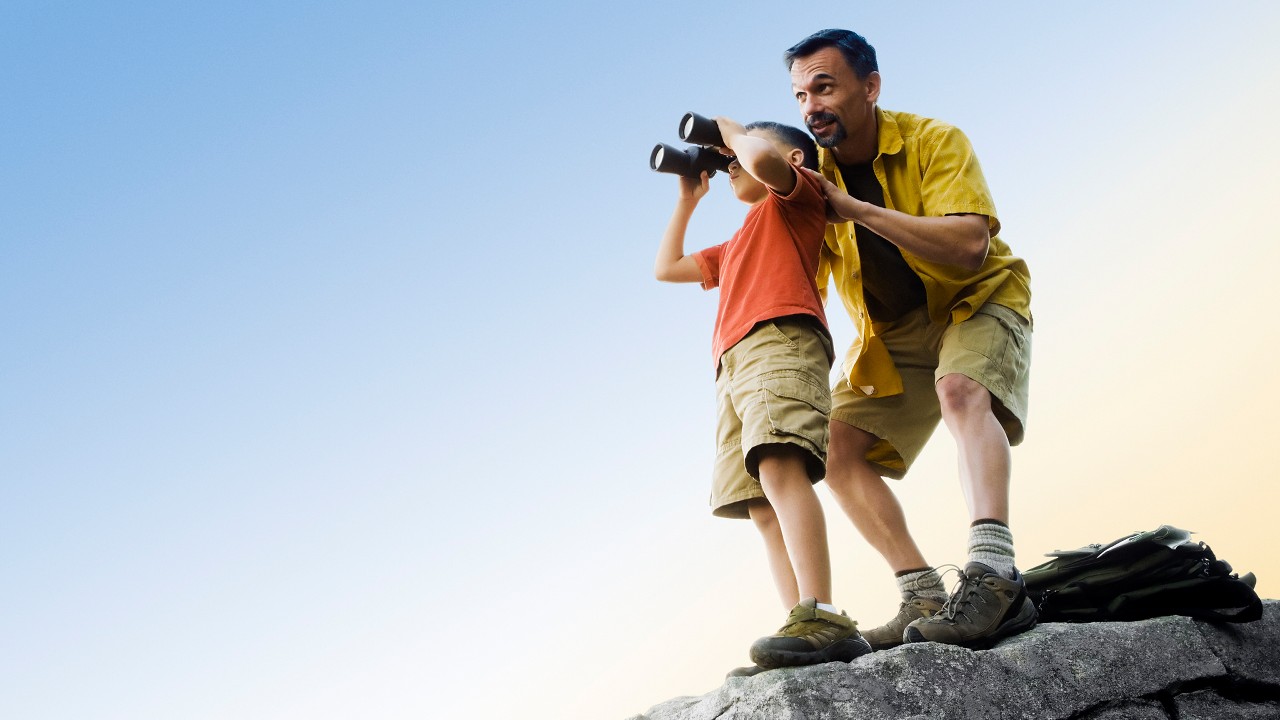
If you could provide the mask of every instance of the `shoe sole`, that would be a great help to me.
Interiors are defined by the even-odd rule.
[[[905,643],[901,640],[895,642],[889,641],[881,643],[879,642],[872,642],[868,640],[868,644],[874,652],[892,649],[900,646]]]
[[[753,677],[768,671],[768,669],[755,665],[753,666],[736,668],[725,675],[726,679],[737,678],[742,678]]]
[[[1001,640],[1031,629],[1036,625],[1038,614],[1034,604],[1029,598],[1024,596],[1022,607],[1017,615],[1003,622],[990,634],[968,640],[957,642],[952,644],[969,649],[988,649]],[[916,627],[909,626],[904,633],[904,642],[929,642]]]
[[[806,652],[800,652],[781,650],[771,650],[752,647],[750,653],[751,659],[756,665],[766,669],[773,669],[785,667],[795,667],[819,664],[830,662],[849,662],[873,651],[865,640],[849,638],[833,644],[823,649]]]

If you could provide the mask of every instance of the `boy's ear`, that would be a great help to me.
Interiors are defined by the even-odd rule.
[[[799,167],[803,167],[804,155],[803,149],[795,148],[791,148],[786,156],[787,160],[793,165]]]

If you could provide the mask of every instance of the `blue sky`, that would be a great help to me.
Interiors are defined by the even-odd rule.
[[[1015,451],[1014,528],[1023,567],[1047,552],[1169,522],[1193,529],[1276,598],[1280,573],[1262,533],[1278,498],[1269,456],[1280,392],[1270,365],[1280,341],[1273,278],[1280,246],[1269,211],[1278,192],[1276,9],[1265,3],[1144,3],[1075,7],[996,3],[962,12],[951,3],[788,9],[771,2],[702,7],[662,1],[634,6],[279,2],[172,7],[159,4],[17,3],[0,12],[0,414],[0,716],[28,718],[625,717],[674,695],[705,692],[781,619],[752,529],[706,513],[713,416],[709,347],[716,295],[652,280],[652,257],[674,200],[675,180],[648,171],[647,155],[687,111],[799,123],[780,52],[815,29],[844,26],[863,32],[879,51],[886,107],[940,117],[965,129],[982,159],[1009,243],[1031,266],[1037,327],[1028,443]],[[919,540],[935,563],[958,562],[964,523],[950,440],[941,430],[901,490]],[[881,623],[895,608],[890,577],[829,504],[838,601],[866,626]],[[744,208],[717,184],[690,226],[690,250],[726,239]],[[848,344],[849,323],[832,307],[837,344]]]

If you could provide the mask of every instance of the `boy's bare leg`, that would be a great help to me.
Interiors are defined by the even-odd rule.
[[[856,623],[846,613],[831,610],[830,560],[823,509],[807,473],[804,451],[793,445],[774,444],[756,448],[759,460],[759,477],[766,496],[775,511],[791,564],[795,571],[800,600],[788,615],[786,623],[774,634],[759,639],[751,645],[750,656],[759,668],[769,668],[851,660],[872,651],[871,647],[858,631]]]
[[[748,511],[764,542],[767,559],[778,596],[787,611],[799,602],[800,597],[795,573],[790,561],[777,516],[772,507],[767,500],[762,498],[748,501]]]
[[[776,514],[789,559],[795,575],[799,597],[813,597],[822,603],[831,603],[831,579],[830,560],[824,514],[818,497],[808,476],[803,450],[791,445],[777,444],[758,447],[760,481],[767,499]]]
[[[878,441],[874,435],[845,423],[832,419],[830,426],[830,439],[826,483],[839,505],[868,543],[883,556],[894,572],[923,568],[928,565],[909,532],[901,506],[892,490],[874,467],[866,461],[866,452]]]
[[[986,388],[964,375],[950,374],[943,377],[936,386],[944,422],[956,441],[959,458],[959,471],[961,483],[972,521],[989,518],[1008,523],[1009,490],[1011,470],[1011,452],[1007,436],[992,410],[990,393]]]

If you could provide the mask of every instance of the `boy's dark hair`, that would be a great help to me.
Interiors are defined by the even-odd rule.
[[[817,148],[815,143],[809,134],[795,127],[772,121],[756,121],[745,126],[745,130],[762,130],[772,134],[785,144],[802,151],[803,155],[802,166],[815,171],[819,169]]]
[[[840,29],[827,29],[812,34],[784,52],[784,60],[789,71],[796,58],[810,55],[825,47],[836,47],[859,79],[864,79],[872,72],[878,71],[878,65],[874,48],[868,43],[864,37],[852,31]]]

